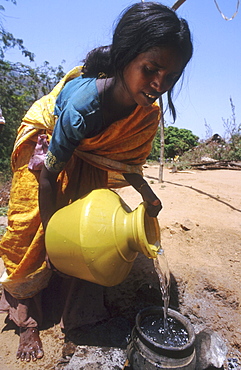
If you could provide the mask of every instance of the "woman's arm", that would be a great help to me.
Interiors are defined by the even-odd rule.
[[[59,173],[48,171],[46,167],[44,165],[41,171],[39,183],[39,204],[40,214],[44,230],[46,230],[47,224],[49,220],[56,210],[56,198],[57,186],[56,182],[58,174]]]
[[[123,175],[127,182],[135,188],[141,195],[144,201],[148,203],[147,209],[147,213],[152,217],[156,217],[161,209],[162,209],[162,205],[160,200],[155,194],[151,188],[148,184],[143,178],[140,174],[132,173],[123,173]]]

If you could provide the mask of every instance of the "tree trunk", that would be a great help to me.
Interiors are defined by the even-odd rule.
[[[159,183],[160,183],[164,181],[163,179],[164,161],[164,123],[163,104],[162,97],[160,97],[159,100],[161,114],[160,123],[160,156],[159,175]],[[186,0],[177,0],[172,7],[173,10],[177,10]]]

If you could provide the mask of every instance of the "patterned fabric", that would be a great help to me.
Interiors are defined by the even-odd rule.
[[[1,241],[0,248],[0,254],[5,266],[6,271],[1,280],[4,288],[8,291],[16,298],[27,298],[32,296],[47,286],[52,271],[47,269],[45,261],[44,234],[40,218],[38,207],[38,180],[40,171],[29,171],[28,164],[35,146],[35,142],[29,142],[19,154],[15,169],[10,196],[8,215],[8,226],[6,232]]]
[[[47,135],[41,134],[43,135],[38,135],[37,143],[35,149],[31,158],[29,162],[28,168],[31,170],[41,170],[43,166],[44,160],[45,157],[47,152],[48,146],[47,139]]]
[[[56,156],[50,151],[48,150],[46,154],[44,159],[44,163],[46,167],[49,171],[58,172],[59,172],[63,169],[66,164],[66,162],[62,162],[58,160]]]
[[[21,299],[31,297],[47,286],[51,273],[46,266],[45,257],[44,234],[40,218],[38,204],[39,171],[28,169],[29,163],[35,150],[39,135],[46,134],[46,139],[50,141],[56,119],[54,112],[56,98],[64,86],[66,82],[80,75],[81,67],[77,67],[65,76],[49,95],[42,98],[33,105],[27,113],[19,129],[12,156],[13,179],[9,205],[8,222],[7,230],[1,241],[0,248],[0,254],[5,264],[6,272],[2,279],[3,286],[14,297]],[[158,126],[159,118],[159,108],[156,104],[148,107],[139,107],[128,117],[114,123],[94,137],[83,139],[63,170],[58,176],[57,183],[57,208],[61,208],[94,189],[104,187],[123,186],[122,178],[113,176],[114,171],[120,174],[126,172],[140,173],[143,164],[151,149],[151,145]]]

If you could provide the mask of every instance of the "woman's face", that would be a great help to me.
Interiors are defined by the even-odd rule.
[[[123,72],[123,86],[124,90],[122,94],[125,104],[137,104],[141,106],[147,106],[151,104],[163,94],[172,88],[182,73],[183,67],[183,61],[181,56],[174,47],[155,47],[145,52],[140,54],[126,66]]]

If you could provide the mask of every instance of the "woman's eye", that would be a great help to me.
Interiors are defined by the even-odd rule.
[[[150,74],[154,74],[158,72],[158,70],[156,69],[154,69],[148,66],[145,66],[145,71]]]

